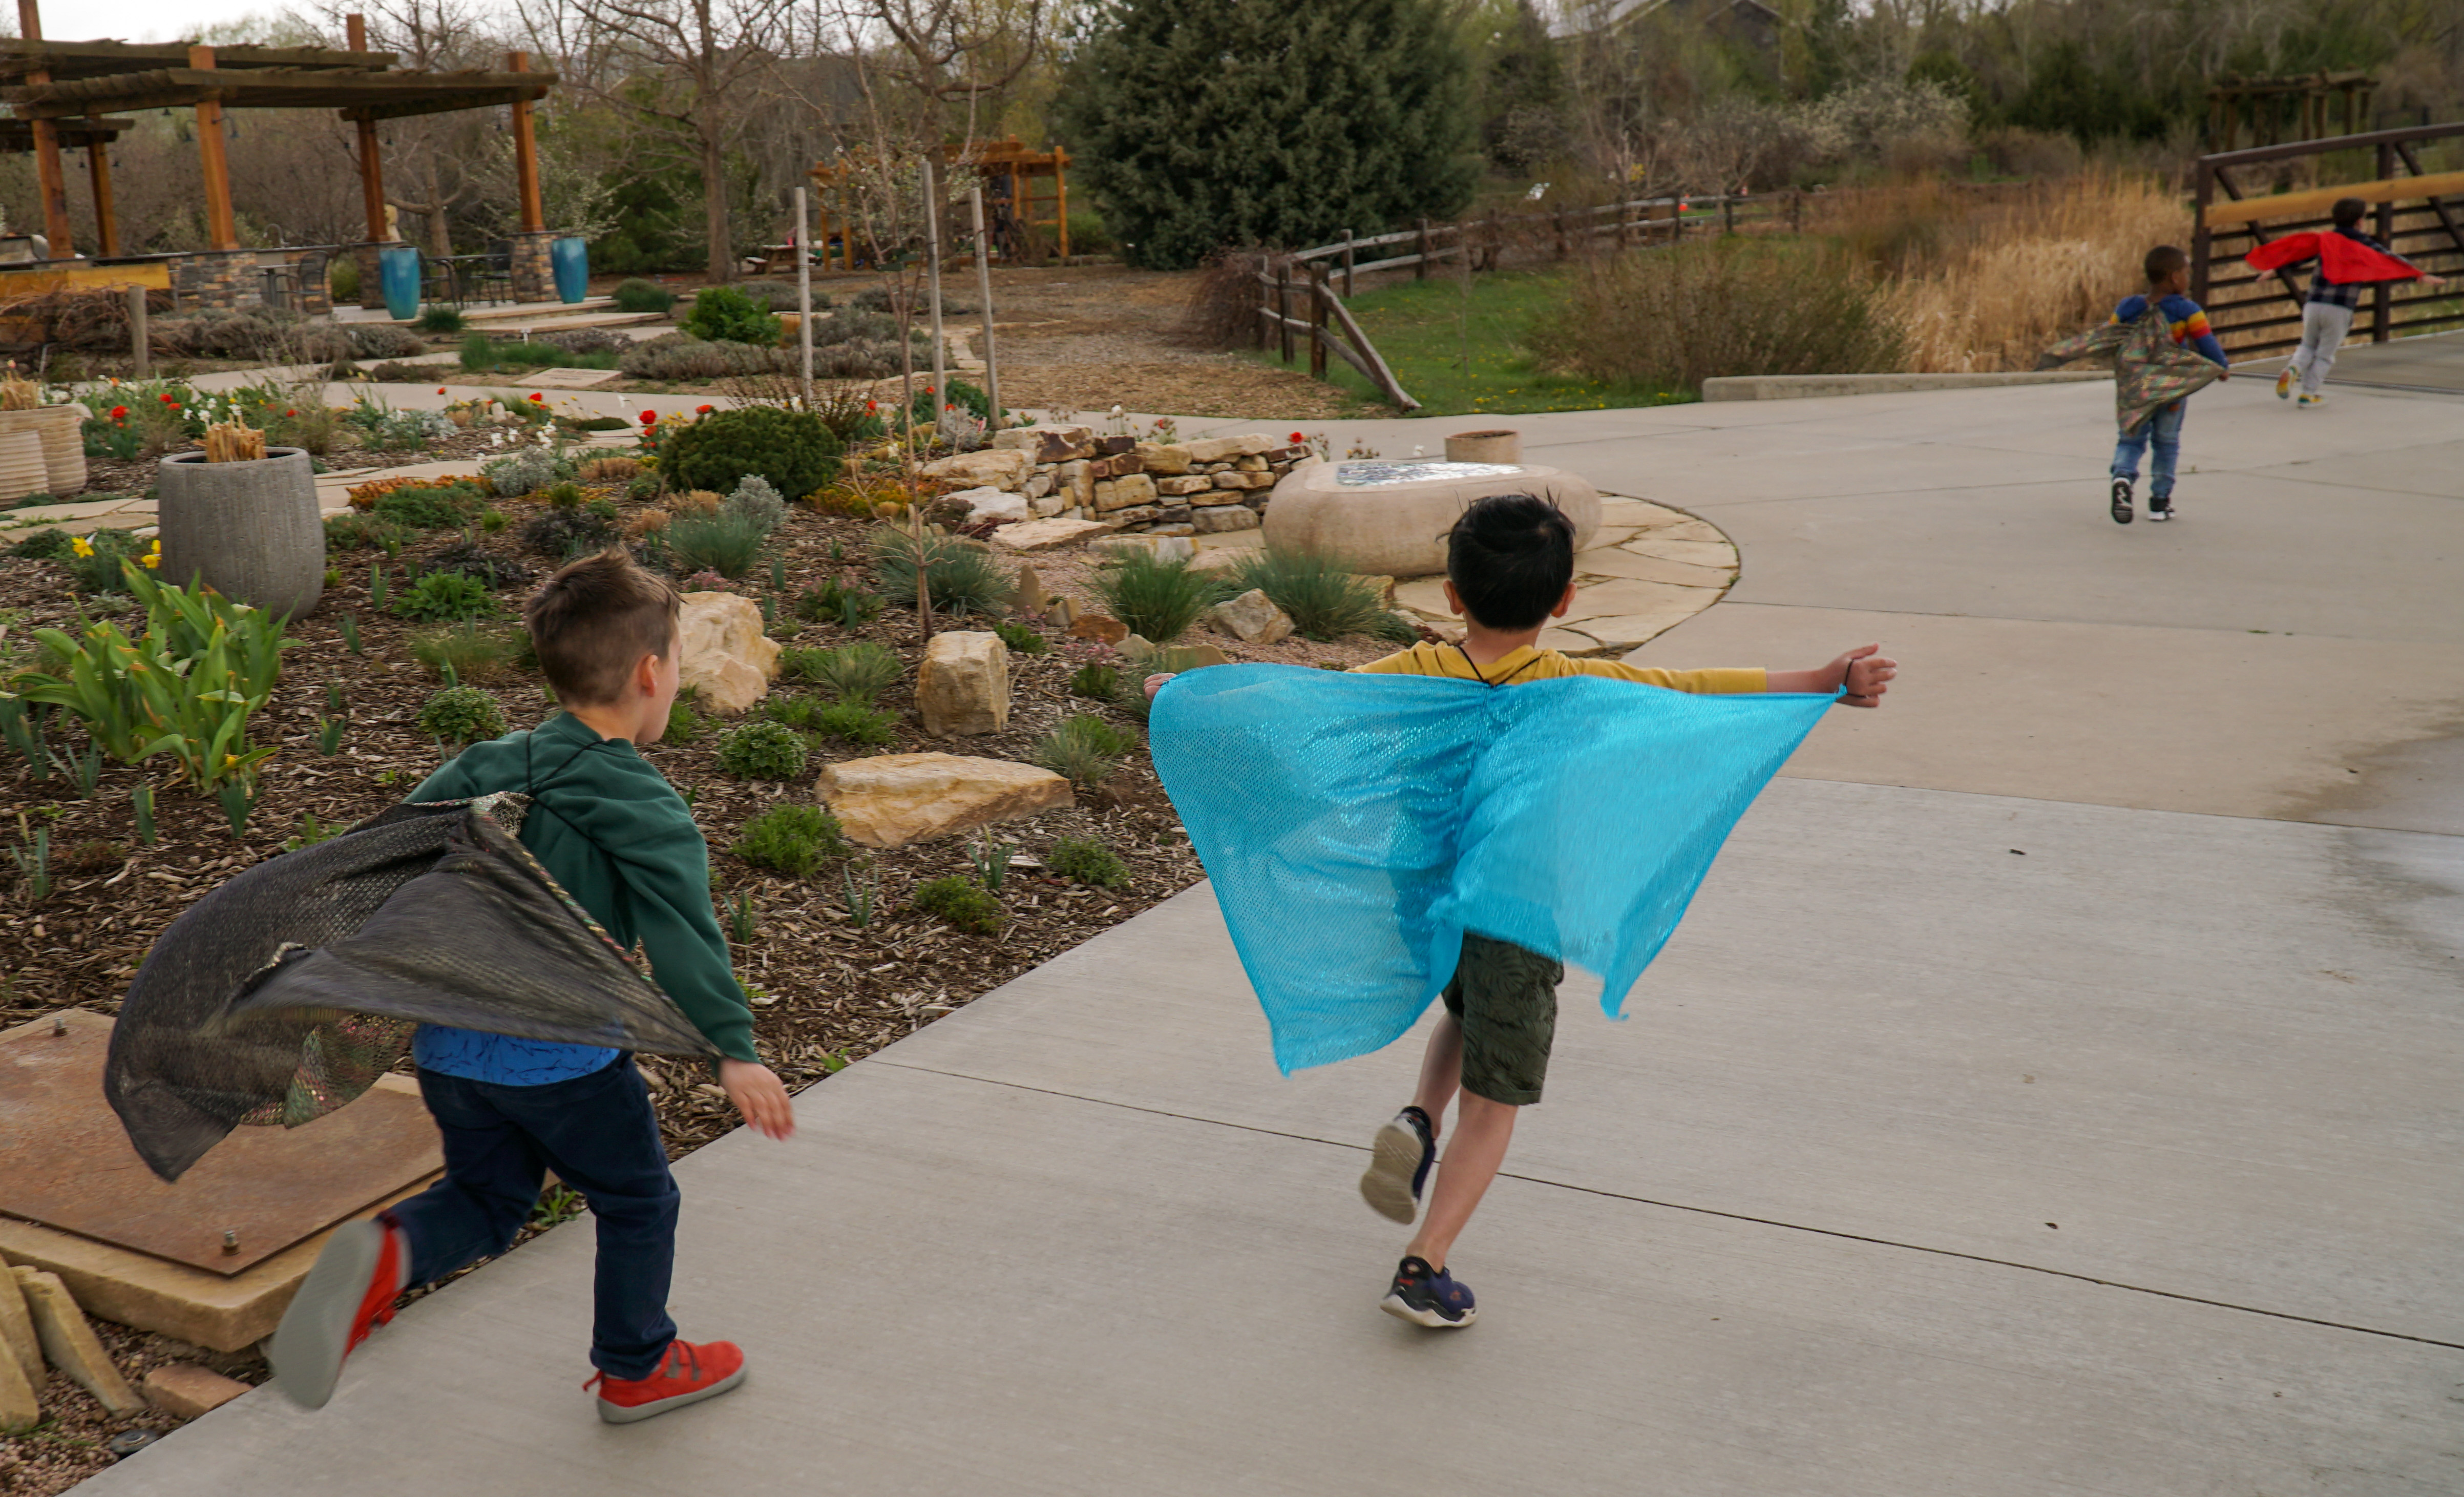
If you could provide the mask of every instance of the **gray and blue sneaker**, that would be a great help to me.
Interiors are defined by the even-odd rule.
[[[2134,500],[2131,481],[2128,477],[2116,476],[2111,480],[2110,495],[2110,514],[2115,522],[2126,525],[2132,523],[2135,517]]]
[[[1430,1329],[1466,1328],[1478,1316],[1472,1291],[1442,1269],[1432,1268],[1422,1258],[1408,1257],[1402,1259],[1392,1284],[1379,1308],[1392,1315]]]
[[[1436,1154],[1433,1130],[1424,1110],[1409,1105],[1380,1129],[1373,1143],[1373,1158],[1359,1184],[1362,1196],[1375,1211],[1397,1223],[1413,1223]]]

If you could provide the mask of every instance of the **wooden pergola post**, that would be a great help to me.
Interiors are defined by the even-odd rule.
[[[232,209],[223,129],[223,111],[218,99],[200,99],[195,106],[208,216],[209,250],[231,251],[238,249],[235,222]],[[188,67],[199,71],[214,69],[214,49],[204,45],[188,48]]]
[[[116,257],[120,253],[119,236],[108,153],[109,138],[102,128],[102,119],[89,116],[94,132],[89,138],[87,156],[98,232],[98,256],[104,258]]]
[[[515,142],[517,181],[521,231],[529,234],[545,231],[534,125],[529,100],[517,99],[510,105]],[[529,53],[517,51],[508,54],[507,71],[518,74],[529,71]]]
[[[388,238],[385,218],[386,204],[382,176],[381,151],[377,126],[373,120],[363,119],[357,121],[358,154],[366,226],[366,239],[370,242],[385,242]],[[347,50],[358,53],[368,52],[364,15],[353,12],[346,16]]]
[[[1055,145],[1053,152],[1053,171],[1056,187],[1056,217],[1058,221],[1058,244],[1062,262],[1066,267],[1071,254],[1067,209],[1067,192],[1066,170],[1068,159],[1066,149]]]
[[[31,122],[37,162],[38,183],[51,258],[73,258],[73,242],[56,126],[52,120],[39,118]],[[22,40],[38,43],[43,38],[38,0],[17,0]],[[48,83],[51,79],[49,70],[35,70],[25,75],[28,84]]]

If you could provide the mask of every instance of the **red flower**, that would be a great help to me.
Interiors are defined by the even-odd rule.
[[[655,426],[657,419],[657,414],[654,410],[645,409],[639,413],[639,421],[645,426]]]
[[[113,421],[124,421],[128,414],[128,407],[124,406],[114,407],[110,414]]]
[[[715,407],[713,406],[705,404],[696,407],[696,414],[709,414],[713,412]]]
[[[543,395],[538,392],[534,392],[527,397],[531,402],[538,403],[543,403]]]
[[[1303,444],[1306,439],[1303,433],[1296,431],[1289,433],[1288,444],[1297,446]]]
[[[945,411],[954,411],[956,408],[955,404],[945,404],[944,407]]]
[[[283,414],[287,417],[296,417],[297,413],[296,408],[287,408]]]
[[[447,394],[447,389],[441,386],[436,388],[436,394],[443,395]]]
[[[869,399],[866,407],[869,413],[874,411],[878,408],[876,401]]]
[[[172,395],[166,392],[160,395],[159,398],[162,402],[167,405],[176,405],[177,403]]]

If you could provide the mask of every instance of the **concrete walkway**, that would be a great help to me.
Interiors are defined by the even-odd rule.
[[[2062,386],[1523,418],[1529,454],[1713,520],[1743,554],[1737,589],[1646,649],[1648,659],[1804,665],[1879,636],[1906,668],[1884,712],[1834,715],[1749,815],[1620,1025],[1570,981],[1551,1086],[1454,1264],[1483,1298],[1480,1327],[1441,1337],[1374,1312],[1401,1237],[1353,1194],[1369,1133],[1407,1094],[1417,1045],[1285,1081],[1202,885],[808,1092],[792,1144],[737,1134],[691,1156],[676,1310],[690,1335],[737,1337],[757,1360],[741,1393],[645,1426],[601,1426],[581,1391],[591,1238],[568,1226],[414,1307],[358,1355],[334,1404],[312,1416],[260,1392],[89,1483],[98,1494],[251,1490],[971,1493],[2188,1494],[2423,1494],[2464,1490],[2455,1408],[2464,1392],[2464,815],[2458,558],[2464,558],[2464,404],[2349,391],[2299,415],[2242,381],[2198,398],[2177,524],[2114,527],[2101,508],[2110,394]],[[1340,429],[1403,454],[1441,424]]]

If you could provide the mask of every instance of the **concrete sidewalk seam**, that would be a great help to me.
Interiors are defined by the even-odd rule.
[[[1719,1209],[1636,1196],[1500,1169],[1496,1178],[1653,1207],[2023,1271],[2105,1288],[2322,1328],[2462,1352],[2464,1344],[2184,1293],[2005,1259]],[[868,1063],[1099,1106],[1364,1154],[1370,1147],[1207,1117],[893,1060],[885,1054],[869,1057]]]

